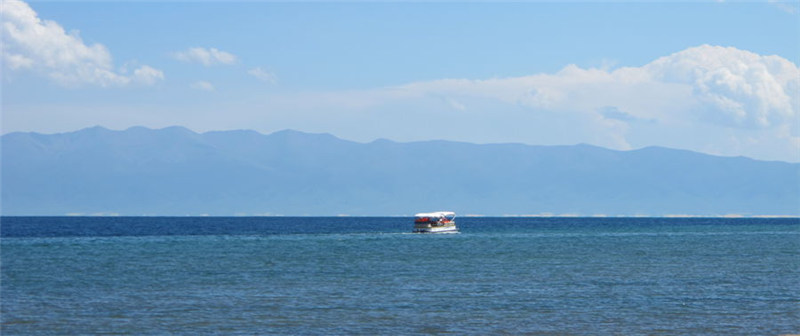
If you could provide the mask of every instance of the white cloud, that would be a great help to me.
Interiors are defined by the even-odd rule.
[[[800,70],[792,62],[777,56],[763,56],[739,49],[704,45],[660,58],[639,69],[654,80],[691,86],[693,98],[707,108],[700,117],[711,123],[719,123],[734,127],[763,128],[783,124],[798,116],[798,88],[800,88]]]
[[[277,77],[274,73],[266,71],[259,67],[249,69],[248,74],[249,74],[257,78],[262,81],[272,84],[275,84],[277,81]]]
[[[114,70],[111,54],[102,44],[85,45],[76,30],[68,33],[57,22],[40,19],[37,14],[27,3],[17,0],[3,0],[0,10],[0,21],[2,21],[3,64],[12,70],[19,71],[24,70],[33,71],[44,75],[64,86],[96,85],[101,87],[127,85],[133,82],[151,85],[164,77],[161,71],[145,65],[134,71],[133,78],[123,75]]]
[[[209,82],[205,81],[199,81],[191,84],[190,87],[194,89],[205,91],[214,91],[215,87]]]
[[[134,70],[132,79],[134,81],[142,83],[146,85],[153,85],[158,81],[164,79],[164,75],[162,71],[145,65],[135,70]]]
[[[466,110],[466,107],[462,104],[454,99],[450,98],[448,98],[445,100],[453,109],[457,110],[462,111]]]
[[[800,11],[800,4],[795,1],[768,0],[768,2],[785,12],[793,15],[797,15]]]
[[[235,64],[237,60],[236,56],[230,53],[213,48],[204,48],[197,47],[193,48],[190,48],[184,51],[174,52],[172,55],[176,60],[193,63],[199,63],[205,66],[217,65],[218,64],[228,65]]]

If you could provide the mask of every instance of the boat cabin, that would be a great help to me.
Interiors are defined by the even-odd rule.
[[[431,213],[419,213],[415,215],[415,224],[430,224],[433,226],[443,225],[449,223],[453,221],[455,217],[455,212],[433,212]]]

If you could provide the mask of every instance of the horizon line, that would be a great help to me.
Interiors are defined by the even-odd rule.
[[[625,219],[634,218],[690,219],[694,218],[721,219],[768,219],[772,218],[779,219],[800,219],[800,214],[796,215],[748,215],[740,214],[706,215],[675,214],[659,215],[588,215],[566,214],[557,215],[547,214],[515,214],[493,215],[467,214],[456,217],[475,218],[593,218]],[[268,218],[279,218],[281,217],[288,218],[393,218],[414,217],[414,214],[404,215],[350,215],[346,214],[328,215],[293,215],[271,214],[245,214],[223,215],[198,214],[176,215],[127,215],[111,213],[93,213],[89,214],[81,213],[70,213],[59,215],[10,215],[0,214],[0,218],[7,217],[50,217],[54,218],[63,217],[88,218],[99,217],[143,217],[184,218],[201,218],[205,217],[218,218],[257,218],[261,217]]]

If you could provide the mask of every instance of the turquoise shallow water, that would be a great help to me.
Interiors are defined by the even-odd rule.
[[[638,335],[774,335],[800,332],[800,222],[796,219],[704,219],[458,218],[462,234],[438,235],[410,234],[411,218],[2,218],[1,262],[2,335],[71,334],[459,334],[566,335],[607,334]]]

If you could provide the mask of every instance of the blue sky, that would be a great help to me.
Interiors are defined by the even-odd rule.
[[[800,161],[800,73],[800,20],[798,2],[620,2],[436,3],[122,2],[26,2],[3,0],[2,133],[18,131],[63,132],[98,125],[120,130],[137,125],[159,128],[179,124],[194,130],[252,129],[266,133],[288,128],[311,132],[326,132],[359,142],[385,138],[401,141],[443,139],[481,143],[508,142],[549,145],[587,143],[622,150],[657,145],[723,155],[743,155],[760,159]]]

